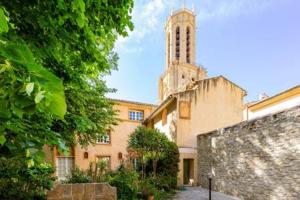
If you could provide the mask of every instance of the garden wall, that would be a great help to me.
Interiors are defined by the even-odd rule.
[[[53,190],[49,191],[47,196],[47,200],[64,200],[68,199],[85,200],[116,200],[117,198],[117,192],[116,188],[104,183],[87,183],[85,184],[60,184],[56,186]]]
[[[198,178],[200,186],[208,188],[208,173],[214,174],[213,181],[213,190],[225,193],[247,200],[266,200],[270,199],[279,200],[300,200],[300,107],[296,107],[289,110],[251,121],[243,122],[233,126],[204,134],[198,135]]]

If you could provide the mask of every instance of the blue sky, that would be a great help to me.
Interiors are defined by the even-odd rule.
[[[197,17],[197,36],[196,62],[202,64],[208,71],[208,77],[223,75],[243,88],[249,93],[245,101],[255,100],[261,92],[273,95],[300,83],[300,0],[186,0],[185,6],[190,9],[194,6]],[[111,76],[106,77],[108,86],[117,89],[117,93],[109,94],[109,97],[151,103],[157,103],[158,93],[158,80],[165,68],[165,45],[164,24],[171,11],[182,7],[184,0],[136,0],[133,15],[133,21],[136,29],[126,38],[119,38],[114,49],[119,55],[119,70],[112,72]]]

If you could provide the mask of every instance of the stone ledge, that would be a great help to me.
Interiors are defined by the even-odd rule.
[[[98,199],[105,200],[116,200],[117,198],[117,191],[115,187],[113,187],[106,183],[84,183],[80,184],[59,184],[52,190],[48,191],[47,198],[49,200],[70,200],[74,199],[79,200],[94,200]]]

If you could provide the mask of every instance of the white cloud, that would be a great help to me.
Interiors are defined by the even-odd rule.
[[[125,38],[120,37],[116,43],[116,48],[115,48],[118,52],[122,51],[128,53],[134,53],[143,51],[143,50],[140,44],[143,39],[144,39],[146,35],[149,35],[157,31],[158,28],[162,28],[162,26],[165,22],[165,19],[163,17],[165,14],[165,12],[170,10],[172,5],[174,5],[174,1],[156,0],[149,0],[145,3],[141,3],[136,1],[136,5],[135,6],[132,13],[133,21],[135,27],[133,31],[129,33],[129,36]]]

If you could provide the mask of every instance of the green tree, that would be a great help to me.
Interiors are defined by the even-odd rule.
[[[156,129],[147,128],[143,127],[138,127],[132,135],[131,133],[128,144],[128,149],[135,152],[140,156],[142,164],[142,177],[145,178],[145,169],[148,161],[152,161],[152,168],[154,177],[156,176],[157,172],[157,164],[159,160],[164,158],[167,154],[167,150],[168,148],[171,144],[169,143],[175,144],[171,142],[170,142],[166,136],[158,130]]]
[[[108,75],[112,69],[116,69],[118,56],[113,51],[114,43],[119,35],[126,36],[128,30],[132,30],[131,13],[133,5],[133,0],[117,0],[113,1],[101,0],[55,0],[51,1],[29,0],[11,0],[0,2],[0,145],[0,154],[7,157],[14,156],[26,157],[30,160],[42,160],[43,154],[41,150],[44,145],[57,145],[63,148],[64,144],[73,145],[77,136],[80,144],[84,146],[95,141],[99,134],[104,133],[107,128],[116,122],[111,102],[105,97],[105,93],[113,91],[106,86],[103,76]]]

